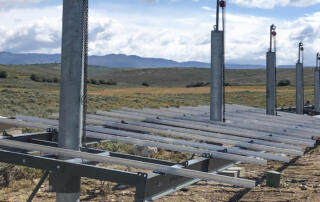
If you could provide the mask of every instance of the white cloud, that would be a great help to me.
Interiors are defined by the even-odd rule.
[[[118,13],[113,16],[102,10],[90,10],[90,32],[89,53],[99,55],[114,53],[132,54],[147,57],[158,57],[171,59],[179,61],[196,60],[210,62],[210,31],[212,30],[214,21],[213,12],[205,12],[195,15],[170,17],[170,15],[162,16],[148,16],[124,13]],[[320,11],[291,21],[237,14],[227,14],[226,47],[226,55],[228,63],[257,64],[265,64],[265,53],[268,48],[268,36],[269,26],[276,21],[278,29],[277,43],[278,49],[278,64],[294,64],[297,59],[297,45],[300,40],[304,41],[306,52],[306,59],[310,65],[314,63],[315,52],[319,51],[317,45],[320,41]],[[4,51],[21,52],[60,53],[61,40],[61,23],[62,11],[61,7],[16,9],[0,13],[1,22],[0,27],[0,50]]]
[[[248,7],[254,7],[268,9],[273,8],[277,6],[292,6],[305,7],[313,5],[320,3],[320,0],[231,0],[231,2],[237,4],[241,6]]]
[[[202,9],[207,11],[211,11],[216,10],[212,8],[207,6],[204,6],[200,8],[202,8]]]
[[[0,10],[7,10],[9,9],[22,7],[30,4],[38,3],[44,0],[0,0]]]
[[[41,9],[15,9],[0,13],[0,19],[3,21],[0,25],[0,32],[2,36],[2,40],[0,42],[0,49],[13,52],[42,52],[55,53],[60,51],[61,39],[61,28],[62,10],[61,6],[57,7],[53,7]]]

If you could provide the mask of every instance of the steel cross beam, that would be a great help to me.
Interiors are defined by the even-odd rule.
[[[140,162],[133,160],[129,160],[123,161],[123,159],[107,156],[101,156],[84,152],[76,151],[65,149],[45,146],[34,144],[20,142],[9,140],[0,140],[0,145],[12,148],[19,148],[30,151],[35,151],[52,154],[65,157],[66,158],[74,158],[85,159],[91,161],[95,161],[101,163],[108,163],[126,166],[137,168],[145,170],[150,170],[161,173],[168,174],[195,179],[210,180],[222,183],[225,183],[248,188],[251,188],[255,186],[255,182],[250,180],[236,178],[202,172],[196,171],[191,171],[191,170],[179,167],[172,167],[156,164],[144,162]],[[60,169],[59,165],[57,168]]]
[[[119,183],[136,187],[135,201],[139,201],[154,200],[177,190],[195,183],[199,181],[199,179],[192,179],[185,177],[181,177],[173,175],[165,175],[154,173],[150,173],[146,175],[139,173],[135,173],[107,168],[94,166],[85,164],[74,163],[56,159],[36,156],[4,150],[0,150],[0,161],[2,162],[44,170],[54,173],[64,172],[68,174],[100,180]],[[186,163],[186,169],[196,170],[204,172],[211,172],[215,173],[234,165],[236,162],[226,160],[218,159],[196,158],[198,159],[191,160]],[[168,162],[167,166],[183,166]]]
[[[55,159],[56,155],[36,156],[28,154],[14,151],[11,147],[10,150],[0,150],[0,161],[17,165],[25,166],[50,171],[52,178],[61,175],[71,175],[75,177],[87,177],[95,179],[104,180],[135,186],[136,190],[135,200],[138,201],[153,200],[199,181],[201,179],[194,179],[187,177],[170,174],[163,175],[163,174],[152,173],[147,175],[136,173],[131,173],[88,165],[91,161],[85,161],[78,159],[64,161],[64,160]],[[136,156],[111,152],[107,152],[107,156],[125,159],[126,160],[135,160],[150,163],[155,163],[158,165],[170,166],[174,168],[185,168],[197,171],[217,173],[239,162],[230,161],[217,158],[198,158],[187,162],[183,164],[177,164],[172,162],[164,161]],[[32,150],[36,150],[36,146],[40,144],[47,145],[53,147],[58,147],[57,142],[50,142],[57,137],[57,133],[51,132],[9,136],[0,138],[0,143],[7,140],[11,143],[13,139],[16,144],[20,144],[19,149],[24,148],[25,143],[27,146],[29,142],[38,144],[32,147]],[[105,151],[85,148],[81,150],[94,154],[105,154]],[[125,181],[122,179],[129,179],[129,181]],[[4,145],[9,146],[5,142]],[[53,189],[50,191],[57,191]]]

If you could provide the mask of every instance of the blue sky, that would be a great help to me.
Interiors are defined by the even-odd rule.
[[[89,54],[102,55],[113,53],[118,53],[148,57],[158,57],[182,61],[192,60],[210,62],[210,33],[215,20],[215,0],[90,0],[90,31]],[[251,64],[265,64],[265,53],[268,48],[268,27],[273,23],[277,24],[278,32],[277,42],[278,50],[278,64],[294,64],[297,59],[297,45],[300,40],[304,40],[305,48],[305,59],[307,65],[313,65],[316,52],[320,51],[320,0],[227,0],[226,58],[228,63]],[[62,0],[0,0],[0,33],[2,37],[0,41],[0,51],[21,52],[60,53],[61,37],[61,26]]]

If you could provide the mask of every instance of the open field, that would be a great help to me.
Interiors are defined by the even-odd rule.
[[[126,106],[139,108],[144,106],[153,107],[161,107],[185,105],[190,105],[209,104],[209,87],[197,88],[185,88],[186,85],[194,82],[209,81],[209,69],[184,68],[162,69],[122,69],[98,67],[89,67],[89,78],[109,80],[111,79],[119,83],[117,86],[104,85],[96,85],[90,84],[88,88],[89,99],[88,106],[89,112],[93,112],[98,109],[107,110]],[[42,77],[51,78],[59,78],[59,67],[55,64],[49,64],[47,65],[8,66],[0,65],[0,71],[6,71],[9,76],[5,79],[0,79],[0,97],[1,95],[0,115],[7,116],[12,116],[18,113],[43,117],[47,117],[53,112],[57,112],[59,104],[59,83],[35,82],[30,79],[30,74],[36,74]],[[264,85],[265,79],[265,70],[257,69],[255,70],[227,70],[227,81],[231,86],[226,86],[226,99],[227,103],[235,103],[261,107],[265,106],[265,89]],[[278,87],[278,106],[293,106],[295,103],[295,93],[294,86]],[[313,72],[312,68],[305,68],[305,95],[306,99],[312,102],[313,98]],[[280,69],[278,74],[279,80],[288,79],[294,84],[295,69]],[[141,81],[147,82],[152,86],[143,88]],[[120,78],[119,75],[123,76],[125,80]]]
[[[159,68],[153,69],[117,68],[113,68],[90,66],[89,69],[89,79],[93,78],[99,80],[101,79],[106,80],[113,80],[118,82],[118,86],[123,87],[139,87],[144,81],[154,87],[184,87],[190,83],[201,82],[210,82],[210,69],[202,68]],[[51,78],[55,77],[59,78],[60,73],[58,64],[49,64],[45,65],[27,65],[23,66],[7,65],[0,65],[0,71],[7,71],[9,78],[11,78],[10,82],[14,82],[17,86],[22,84],[16,80],[21,80],[24,84],[28,84],[29,78],[31,74],[35,74]],[[265,69],[240,69],[236,70],[226,69],[226,83],[233,86],[257,86],[265,85],[266,74],[265,73]],[[277,79],[278,81],[286,79],[290,80],[293,86],[295,83],[295,69],[285,69],[281,68],[277,70]],[[313,74],[314,68],[304,68],[304,73],[305,85],[309,86],[313,85]]]
[[[208,87],[194,88],[185,88],[186,85],[193,82],[208,81],[209,69],[159,69],[135,70],[112,69],[97,67],[93,67],[89,69],[91,78],[108,80],[112,79],[118,82],[118,86],[98,85],[89,84],[88,97],[88,109],[92,114],[97,110],[107,110],[125,107],[132,107],[136,108],[147,107],[157,108],[162,107],[208,105],[210,100]],[[0,71],[8,72],[8,78],[0,80],[0,116],[12,116],[20,114],[42,117],[48,117],[53,113],[58,112],[59,106],[59,83],[34,82],[29,78],[32,73],[44,77],[59,77],[58,65],[54,65],[6,66],[0,66]],[[280,189],[267,188],[264,184],[255,188],[243,197],[241,201],[320,201],[320,171],[319,167],[320,157],[320,149],[316,148],[283,171],[283,176]],[[227,82],[232,85],[226,87],[226,102],[261,107],[265,107],[265,74],[264,70],[227,70]],[[206,182],[201,182],[183,191],[177,192],[158,201],[229,201],[235,194],[240,193],[243,189]],[[0,201],[24,201],[35,185],[41,172],[20,167],[9,168],[15,178],[9,186],[5,186],[0,176]],[[131,201],[135,190],[131,188],[123,190],[113,190],[115,183],[104,183],[94,180],[84,179],[82,189],[82,199],[89,201]],[[278,106],[295,106],[295,91],[294,86],[278,87]],[[245,168],[245,178],[260,178],[265,170],[271,169],[276,170],[284,165],[271,162],[267,168],[250,169],[250,165],[241,164]],[[313,76],[311,68],[307,68],[305,76],[306,82],[305,99],[313,102]],[[131,153],[131,148],[128,144],[108,143],[98,147],[110,150]],[[161,151],[155,158],[167,159],[178,161],[190,157],[184,154]],[[35,201],[54,201],[54,195],[47,192],[48,188],[46,183],[41,189]],[[280,69],[278,76],[282,79],[289,79],[294,84],[294,69]],[[149,82],[152,87],[142,87],[141,82]],[[252,170],[260,170],[260,172],[252,172]],[[8,165],[0,165],[1,168]]]

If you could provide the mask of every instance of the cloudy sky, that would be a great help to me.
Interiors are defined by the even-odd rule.
[[[208,62],[210,61],[210,33],[215,21],[215,0],[90,0],[89,39],[89,54],[102,55],[113,53],[118,53],[148,57],[158,57],[182,61],[190,60]],[[278,65],[294,64],[297,59],[297,44],[301,39],[305,45],[305,56],[306,64],[311,65],[315,64],[315,55],[320,49],[320,0],[227,0],[226,47],[226,53],[227,63],[250,64],[265,64],[265,53],[268,48],[268,38],[269,26],[273,23],[277,25]],[[62,0],[0,0],[0,51],[7,51],[17,53],[59,53],[61,44]]]

